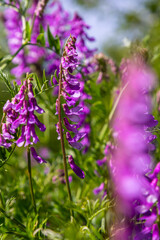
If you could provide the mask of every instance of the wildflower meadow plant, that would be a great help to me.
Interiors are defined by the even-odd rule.
[[[156,148],[152,142],[156,137],[150,130],[158,124],[158,122],[151,114],[151,103],[150,92],[153,87],[155,80],[153,74],[143,62],[139,61],[140,65],[132,61],[129,62],[127,69],[127,78],[125,82],[125,91],[121,97],[114,121],[115,140],[118,144],[113,157],[113,166],[111,170],[115,183],[115,187],[118,194],[117,197],[118,211],[125,216],[125,220],[123,221],[124,231],[121,230],[121,235],[118,231],[119,239],[126,239],[130,236],[134,236],[135,239],[139,237],[139,239],[146,239],[150,237],[153,239],[156,234],[154,229],[155,227],[156,217],[152,217],[157,208],[154,206],[158,201],[159,195],[157,191],[157,183],[156,176],[152,178],[153,162],[151,154]],[[132,112],[128,110],[132,108]],[[144,223],[143,220],[147,220]],[[132,218],[134,219],[132,223]]]
[[[0,0],[0,27],[1,31],[0,52],[0,181],[0,239],[32,239],[98,240],[160,240],[160,190],[159,186],[160,164],[159,160],[160,148],[159,122],[160,118],[159,94],[160,90],[159,51],[159,39],[158,30],[160,19],[157,13],[158,3],[146,4],[145,8],[149,11],[153,24],[147,25],[148,32],[144,39],[133,41],[127,40],[127,46],[122,47],[112,41],[104,47],[104,51],[100,53],[98,48],[92,48],[92,42],[96,45],[95,36],[89,37],[89,26],[78,12],[71,13],[65,8],[60,0]],[[96,12],[103,8],[98,7],[104,1],[81,1],[81,5],[94,9],[97,5]],[[136,15],[135,27],[139,20]]]

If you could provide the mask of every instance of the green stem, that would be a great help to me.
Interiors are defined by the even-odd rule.
[[[32,202],[34,209],[36,215],[37,212],[36,205],[33,189],[32,177],[31,162],[30,149],[29,145],[27,148],[27,152],[28,164],[28,168],[29,180],[30,190],[32,201]]]
[[[16,147],[16,144],[14,144],[14,147],[13,147],[11,152],[10,153],[8,157],[0,166],[0,168],[5,165],[12,155]]]
[[[25,16],[22,15],[21,17],[22,21],[22,33],[23,35],[22,40],[22,44],[25,44],[26,42],[26,21]]]
[[[33,44],[35,43],[26,42],[28,43],[21,44],[23,45],[16,51],[14,55],[13,54],[9,60],[4,60],[6,61],[7,61],[7,62],[3,64],[0,68],[0,70],[1,70],[5,69],[6,65],[7,67],[9,63],[12,62],[12,61],[23,48],[28,45],[41,47],[52,51],[56,53],[57,54],[54,50],[49,47],[46,47],[41,45],[37,43]]]
[[[71,203],[72,201],[72,197],[70,187],[69,185],[68,174],[67,166],[66,155],[64,141],[62,125],[61,112],[61,97],[62,81],[62,63],[60,66],[60,71],[59,86],[58,103],[58,116],[59,122],[60,138],[62,151],[63,157],[63,163],[64,167],[65,179],[67,188],[68,196]],[[70,209],[71,218],[72,220],[73,215],[73,211],[71,210]]]

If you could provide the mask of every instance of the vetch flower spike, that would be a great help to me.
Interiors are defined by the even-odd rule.
[[[11,103],[8,99],[5,105],[4,104],[3,110],[6,121],[2,123],[2,130],[0,146],[7,148],[11,147],[14,142],[16,143],[18,147],[22,147],[22,146],[26,147],[35,144],[39,141],[39,139],[35,131],[35,124],[40,130],[41,131],[45,131],[46,128],[45,125],[40,122],[38,118],[35,114],[35,111],[40,114],[44,113],[44,110],[38,106],[37,102],[34,96],[33,89],[32,79],[31,78],[27,78],[24,82],[19,91],[11,101]],[[36,154],[35,150],[32,150],[33,156],[38,163],[42,163],[46,161],[42,159]],[[16,141],[15,139],[15,135],[13,135],[19,132],[17,131],[21,126],[21,134],[19,134],[18,133],[19,137]]]
[[[79,81],[75,78],[73,74],[70,74],[75,70],[78,65],[78,55],[76,51],[76,47],[75,45],[76,41],[75,37],[70,36],[68,40],[64,49],[63,55],[61,60],[62,78],[61,84],[60,93],[63,97],[66,102],[61,106],[63,106],[63,110],[66,116],[63,120],[64,121],[64,125],[68,131],[67,133],[66,131],[66,138],[69,144],[73,147],[79,150],[83,149],[83,144],[79,142],[78,141],[82,138],[84,138],[87,133],[85,131],[80,133],[78,129],[81,125],[81,121],[83,117],[83,113],[84,109],[83,107],[78,105],[75,107],[71,107],[70,103],[68,106],[68,97],[75,101],[75,94],[81,95],[80,90],[80,85]],[[59,101],[58,99],[56,102],[56,114],[58,113],[58,109]],[[72,139],[69,131],[74,133],[75,135]],[[57,131],[58,135],[59,135],[59,122],[56,127],[57,127]],[[73,124],[69,122],[71,121],[76,123],[78,124]],[[60,139],[60,136],[57,137]],[[78,97],[77,100],[78,102]]]

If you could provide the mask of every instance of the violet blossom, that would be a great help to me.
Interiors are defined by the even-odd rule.
[[[37,135],[35,130],[35,126],[37,126],[38,127],[40,131],[45,131],[46,128],[44,124],[41,123],[35,113],[36,112],[40,114],[44,113],[44,110],[38,106],[37,102],[34,96],[33,90],[32,79],[30,78],[26,80],[25,80],[19,91],[11,101],[10,103],[9,99],[4,106],[3,109],[4,114],[5,118],[2,122],[2,132],[0,136],[1,138],[0,145],[6,148],[7,148],[11,147],[14,142],[19,147],[25,146],[23,147],[26,147],[35,144],[39,141],[39,139]],[[38,163],[39,163],[47,162],[39,156],[34,148],[35,147],[31,147],[31,151],[32,155]],[[20,129],[20,135],[17,130]]]
[[[62,80],[62,85],[61,94],[66,102],[62,105],[65,116],[63,120],[64,125],[67,131],[66,132],[66,138],[70,146],[79,150],[83,149],[83,145],[80,141],[87,134],[84,132],[79,132],[80,123],[81,119],[81,115],[83,115],[83,109],[81,106],[77,105],[75,107],[76,101],[71,104],[69,101],[69,105],[66,96],[72,98],[72,96],[76,94],[78,95],[79,94],[80,86],[79,81],[74,77],[73,72],[76,68],[78,64],[78,54],[77,54],[75,45],[76,39],[75,37],[70,36],[65,46],[63,54],[61,61],[62,69],[62,77],[61,82]],[[78,166],[75,165],[72,157],[69,157],[69,162],[71,167],[75,173],[79,176],[79,170]],[[56,126],[57,131],[58,135],[58,139],[60,139],[59,121]],[[56,115],[58,112],[58,106],[59,102],[58,101],[56,102],[57,106],[57,111]],[[71,134],[75,134],[72,138]],[[70,123],[72,122],[76,123],[74,124]]]
[[[83,179],[84,177],[85,179],[85,175],[83,171],[76,165],[72,156],[70,154],[68,157],[68,161],[72,170],[74,171],[77,176]]]
[[[125,76],[123,76],[123,84],[126,84],[126,88],[119,102],[115,116],[113,125],[115,133],[115,141],[117,145],[113,155],[111,171],[115,186],[115,191],[117,195],[117,211],[121,217],[122,213],[125,218],[124,225],[125,223],[124,231],[122,231],[122,238],[119,234],[114,239],[123,239],[123,236],[127,234],[127,237],[131,236],[135,239],[158,239],[153,237],[157,235],[156,219],[157,217],[157,208],[153,206],[159,202],[159,190],[157,187],[157,182],[156,177],[159,170],[155,170],[156,174],[149,175],[153,168],[153,161],[150,152],[152,149],[152,141],[156,138],[150,131],[151,127],[155,127],[158,123],[151,114],[152,107],[149,93],[154,85],[154,76],[145,64],[141,61],[141,65],[137,65],[136,60],[128,62],[127,68],[124,72]],[[132,220],[134,217],[134,223]]]

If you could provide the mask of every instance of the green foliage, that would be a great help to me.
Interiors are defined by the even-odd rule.
[[[2,80],[5,84],[12,97],[16,94],[15,93],[14,89],[11,84],[9,80],[8,79],[7,75],[5,74],[1,71],[0,72],[0,80]]]
[[[40,43],[44,48],[45,44],[45,38],[44,33],[40,33],[37,38],[37,43]]]
[[[60,54],[60,41],[58,36],[55,37],[55,39],[51,32],[49,26],[48,26],[47,30],[47,34],[49,45],[51,48],[54,47],[57,54]]]
[[[26,23],[25,30],[25,37],[26,41],[30,41],[31,37],[31,29],[29,21],[24,22]]]

